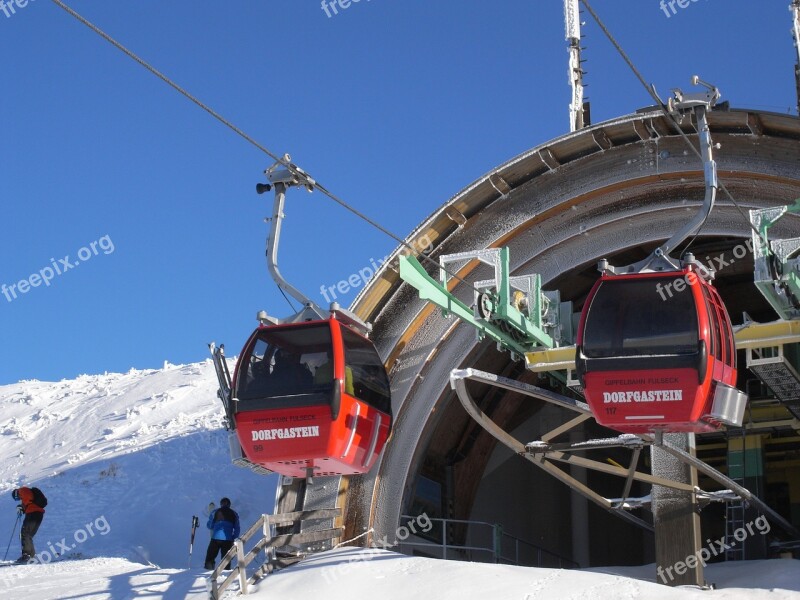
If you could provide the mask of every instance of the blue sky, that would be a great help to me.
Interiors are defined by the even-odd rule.
[[[0,384],[29,379],[55,380],[80,374],[156,367],[205,359],[208,341],[224,342],[234,355],[254,328],[257,309],[284,316],[292,313],[265,271],[264,247],[271,195],[257,196],[254,187],[271,161],[47,0],[32,0],[9,16],[0,11],[3,108],[0,117],[0,199],[3,209],[0,284],[39,283],[13,299],[0,294]],[[149,0],[66,0],[69,4],[278,154],[286,153],[328,188],[402,237],[451,196],[497,165],[568,130],[567,58],[561,0],[362,0],[329,17],[318,0]],[[667,16],[656,0],[594,0],[593,4],[645,75],[666,96],[696,73],[719,86],[733,106],[793,113],[796,106],[788,0],[699,0]],[[333,285],[393,250],[395,243],[317,193],[295,191],[289,195],[280,266],[287,278],[321,304],[320,286]],[[586,14],[587,80],[594,123],[653,104]],[[45,284],[29,276],[74,263],[80,254],[83,260]],[[348,305],[355,293],[338,298]]]

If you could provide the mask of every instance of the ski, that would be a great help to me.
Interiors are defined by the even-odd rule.
[[[218,396],[223,404],[229,428],[234,426],[233,416],[231,408],[231,378],[224,352],[224,345],[217,346],[212,341],[209,346],[212,356],[219,387]]]
[[[26,562],[8,561],[0,561],[0,567],[21,566],[26,566],[30,565],[39,564],[38,561],[31,562],[25,561]]]
[[[35,558],[31,562],[25,561],[26,562],[10,561],[0,561],[0,568],[4,567],[15,566],[47,565],[56,562],[65,562],[73,560],[78,560],[86,557],[79,555],[75,556],[62,554],[58,554],[45,561],[41,561]]]

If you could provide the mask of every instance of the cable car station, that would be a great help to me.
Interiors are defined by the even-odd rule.
[[[800,549],[800,279],[800,220],[800,120],[793,116],[729,107],[716,87],[694,76],[692,93],[677,89],[666,103],[650,88],[657,105],[592,126],[583,93],[577,1],[565,0],[573,91],[570,133],[519,155],[463,189],[416,228],[369,282],[348,311],[335,304],[324,311],[282,278],[276,263],[285,194],[289,188],[323,189],[287,156],[270,167],[257,192],[276,191],[267,252],[269,271],[281,290],[303,303],[302,311],[283,320],[262,313],[230,376],[223,348],[211,344],[229,429],[233,463],[260,472],[282,474],[276,503],[283,510],[341,507],[346,538],[384,538],[422,511],[439,523],[434,537],[395,540],[404,552],[477,561],[486,550],[495,561],[544,566],[656,563],[660,568],[697,553],[704,538],[725,539],[724,560],[763,558]],[[738,532],[755,518],[768,519],[773,532],[736,544]],[[701,564],[670,580],[670,585],[706,585]],[[430,254],[415,252],[421,238],[430,242]],[[492,540],[481,543],[479,530],[489,524]]]

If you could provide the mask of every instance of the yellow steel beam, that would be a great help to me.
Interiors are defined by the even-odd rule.
[[[739,327],[735,333],[735,337],[737,349],[770,347],[793,343],[800,343],[800,321],[777,321],[768,323],[752,323]],[[525,354],[527,370],[538,372],[571,369],[575,369],[575,346],[564,346],[559,348],[536,350]]]
[[[575,354],[576,350],[575,346],[564,346],[562,347],[532,351],[525,354],[527,369],[536,372],[544,372],[558,370],[575,369]]]
[[[753,422],[776,421],[789,419],[793,418],[786,407],[783,404],[777,404],[770,405],[758,405],[751,404],[749,411]]]
[[[735,336],[737,349],[770,347],[800,342],[800,321],[784,321],[780,320],[768,323],[752,323],[739,327],[735,332]]]

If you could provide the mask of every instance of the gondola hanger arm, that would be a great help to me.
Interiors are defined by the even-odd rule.
[[[674,95],[668,102],[668,110],[679,118],[691,114],[695,116],[700,143],[700,154],[703,160],[705,189],[704,203],[694,218],[653,251],[651,255],[639,262],[623,267],[613,267],[605,260],[600,261],[598,267],[600,271],[615,274],[668,271],[680,270],[684,264],[695,264],[700,275],[707,279],[713,279],[713,272],[699,262],[694,261],[693,255],[687,254],[682,261],[671,258],[670,254],[685,240],[699,231],[706,221],[714,205],[719,187],[716,162],[713,157],[714,148],[707,116],[721,97],[719,89],[694,75],[691,84],[706,87],[705,92],[685,93],[679,89],[672,90]]]

